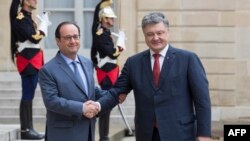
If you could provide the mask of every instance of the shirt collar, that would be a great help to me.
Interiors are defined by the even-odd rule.
[[[158,53],[163,57],[165,57],[169,47],[169,44],[167,44],[165,48],[164,46],[164,49]],[[150,49],[150,53],[152,57],[154,53],[155,55],[155,52]]]
[[[67,57],[62,53],[60,52],[61,57],[65,60],[67,64],[69,64],[74,61],[78,63],[80,62],[78,56],[76,56],[75,60],[73,60]]]

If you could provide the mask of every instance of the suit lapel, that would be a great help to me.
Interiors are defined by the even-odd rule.
[[[175,57],[174,52],[175,54],[174,48],[170,46],[169,46],[168,50],[164,59],[160,75],[159,84],[159,88],[160,88],[167,76],[169,72],[172,67],[172,63],[173,64],[175,59],[174,59]]]
[[[91,83],[91,75],[89,71],[87,70],[88,68],[86,61],[81,57],[78,56],[78,57],[80,61],[85,75],[87,82],[88,92],[87,92],[89,99],[91,96],[91,91],[90,93],[91,88],[90,83],[91,85],[90,81]],[[90,65],[89,67],[91,67]]]
[[[150,51],[149,50],[147,51],[143,54],[143,56],[142,60],[144,65],[142,66],[145,67],[141,69],[144,70],[145,70],[146,74],[147,77],[148,75],[147,79],[148,77],[149,81],[150,82],[152,87],[155,88],[153,81],[153,77],[151,65],[150,55]]]
[[[58,62],[62,70],[65,71],[65,72],[72,80],[77,86],[78,87],[83,91],[86,96],[87,94],[85,90],[84,90],[83,86],[80,85],[80,84],[75,77],[75,74],[74,76],[73,72],[68,65],[60,55],[59,52],[56,57],[57,57]]]

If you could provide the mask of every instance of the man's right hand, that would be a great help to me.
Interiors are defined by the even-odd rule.
[[[99,105],[95,102],[90,100],[91,101],[88,101],[84,103],[83,104],[83,109],[84,107],[83,111],[83,115],[87,117],[88,118],[92,118],[97,115],[100,110],[100,109]]]

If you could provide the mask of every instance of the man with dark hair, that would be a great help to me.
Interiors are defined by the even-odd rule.
[[[91,52],[91,58],[95,68],[97,75],[98,82],[102,89],[109,90],[115,83],[119,74],[119,67],[117,63],[117,60],[120,54],[125,48],[125,36],[124,32],[120,31],[118,37],[116,44],[113,41],[111,34],[111,29],[114,25],[114,20],[116,16],[112,8],[111,9],[112,0],[103,0],[95,7],[94,18],[92,28],[92,36],[93,38]],[[99,114],[99,133],[100,141],[108,141],[109,127],[110,111],[103,114]]]
[[[93,65],[91,61],[83,56],[79,55],[78,51],[80,47],[80,30],[77,24],[70,22],[62,22],[57,27],[55,33],[56,42],[59,48],[59,50],[55,57],[45,64],[39,71],[39,82],[41,89],[44,103],[47,110],[46,121],[47,128],[46,129],[46,141],[95,141],[95,126],[96,118],[94,117],[100,110],[100,106],[99,101],[103,106],[104,109],[110,109],[105,107],[114,106],[118,103],[118,99],[115,97],[109,94],[97,102],[93,102],[98,99],[103,95],[107,95],[107,91],[103,91],[95,87],[95,84],[93,74]],[[92,117],[95,118],[88,119]]]
[[[41,23],[38,28],[32,17],[32,11],[36,9],[37,0],[12,0],[12,3],[10,9],[11,38],[11,58],[14,63],[16,63],[19,74],[20,72],[22,83],[22,95],[20,105],[20,113],[21,135],[21,139],[30,139],[28,140],[36,139],[40,139],[44,138],[44,135],[40,134],[33,129],[32,112],[32,100],[33,100],[38,80],[38,70],[42,67],[43,63],[43,52],[40,47],[39,44],[43,37],[47,35],[47,30],[49,25],[51,24],[48,18],[47,12],[40,17]]]

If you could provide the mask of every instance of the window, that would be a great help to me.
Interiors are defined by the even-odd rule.
[[[81,30],[81,35],[80,39],[81,43],[81,47],[79,51],[79,53],[85,56],[86,57],[90,58],[90,50],[92,43],[91,29],[93,20],[94,10],[96,6],[101,0],[43,0],[38,4],[39,8],[50,13],[49,16],[50,20],[52,24],[49,28],[48,32],[48,36],[43,40],[44,42],[44,46],[45,62],[49,60],[53,57],[55,56],[55,55],[58,50],[58,46],[56,45],[54,32],[58,24],[62,22],[63,21],[75,21],[79,26]],[[116,5],[117,0],[112,2],[114,2],[113,6]],[[41,14],[44,11],[40,11]],[[115,7],[114,10],[116,11]]]
[[[55,41],[55,37],[54,33],[57,26],[60,22],[65,21],[75,21],[79,26],[81,30],[81,49],[87,49],[91,48],[92,41],[91,30],[93,18],[94,9],[96,5],[101,1],[99,0],[44,0],[41,9],[45,9],[43,10],[49,12],[49,17],[52,23],[53,24],[49,27],[48,36],[44,41],[44,45],[45,49],[56,49],[58,48]]]

